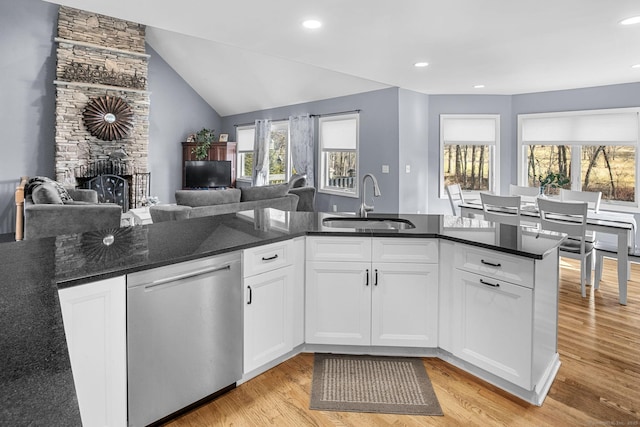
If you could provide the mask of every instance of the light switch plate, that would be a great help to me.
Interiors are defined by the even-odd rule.
[[[411,167],[408,163],[405,167],[405,171],[406,173],[410,173],[411,171]]]

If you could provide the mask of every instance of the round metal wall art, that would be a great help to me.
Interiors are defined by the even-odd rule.
[[[87,105],[83,114],[86,127],[93,136],[105,141],[120,140],[128,136],[133,126],[133,112],[130,106],[121,97],[105,96],[101,96],[90,101]]]

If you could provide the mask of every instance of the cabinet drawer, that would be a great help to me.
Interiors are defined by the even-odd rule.
[[[372,244],[372,262],[417,263],[438,263],[438,239],[397,238],[374,238]]]
[[[243,253],[243,277],[248,277],[257,274],[277,269],[284,266],[292,265],[293,261],[293,240],[288,240],[254,248],[246,249]]]
[[[371,262],[371,238],[347,237],[308,237],[306,251],[308,261],[340,261],[345,262],[364,261]]]
[[[455,265],[459,268],[472,272],[484,275],[496,280],[501,280],[510,282],[519,285],[533,288],[534,270],[534,261],[528,259],[484,249],[460,245],[456,248],[455,255],[456,260]]]

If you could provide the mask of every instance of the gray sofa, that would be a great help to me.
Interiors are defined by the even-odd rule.
[[[313,199],[315,195],[315,187],[305,187],[290,189],[288,183],[274,185],[221,190],[179,190],[175,192],[176,205],[160,205],[150,207],[150,215],[154,223],[172,220],[176,220],[221,214],[234,213],[239,211],[266,208],[273,208],[288,211],[296,211],[301,199],[305,208],[313,208]]]
[[[122,211],[120,205],[107,203],[99,204],[97,194],[94,190],[82,189],[64,189],[64,201],[60,194],[60,185],[45,182],[25,189],[23,207],[23,239],[30,239],[60,235],[86,232],[110,228],[119,228]]]

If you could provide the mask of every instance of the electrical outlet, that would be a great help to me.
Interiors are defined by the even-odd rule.
[[[337,212],[337,205],[335,204],[332,205],[332,210],[333,212]]]
[[[389,173],[389,165],[382,165],[382,173]]]

